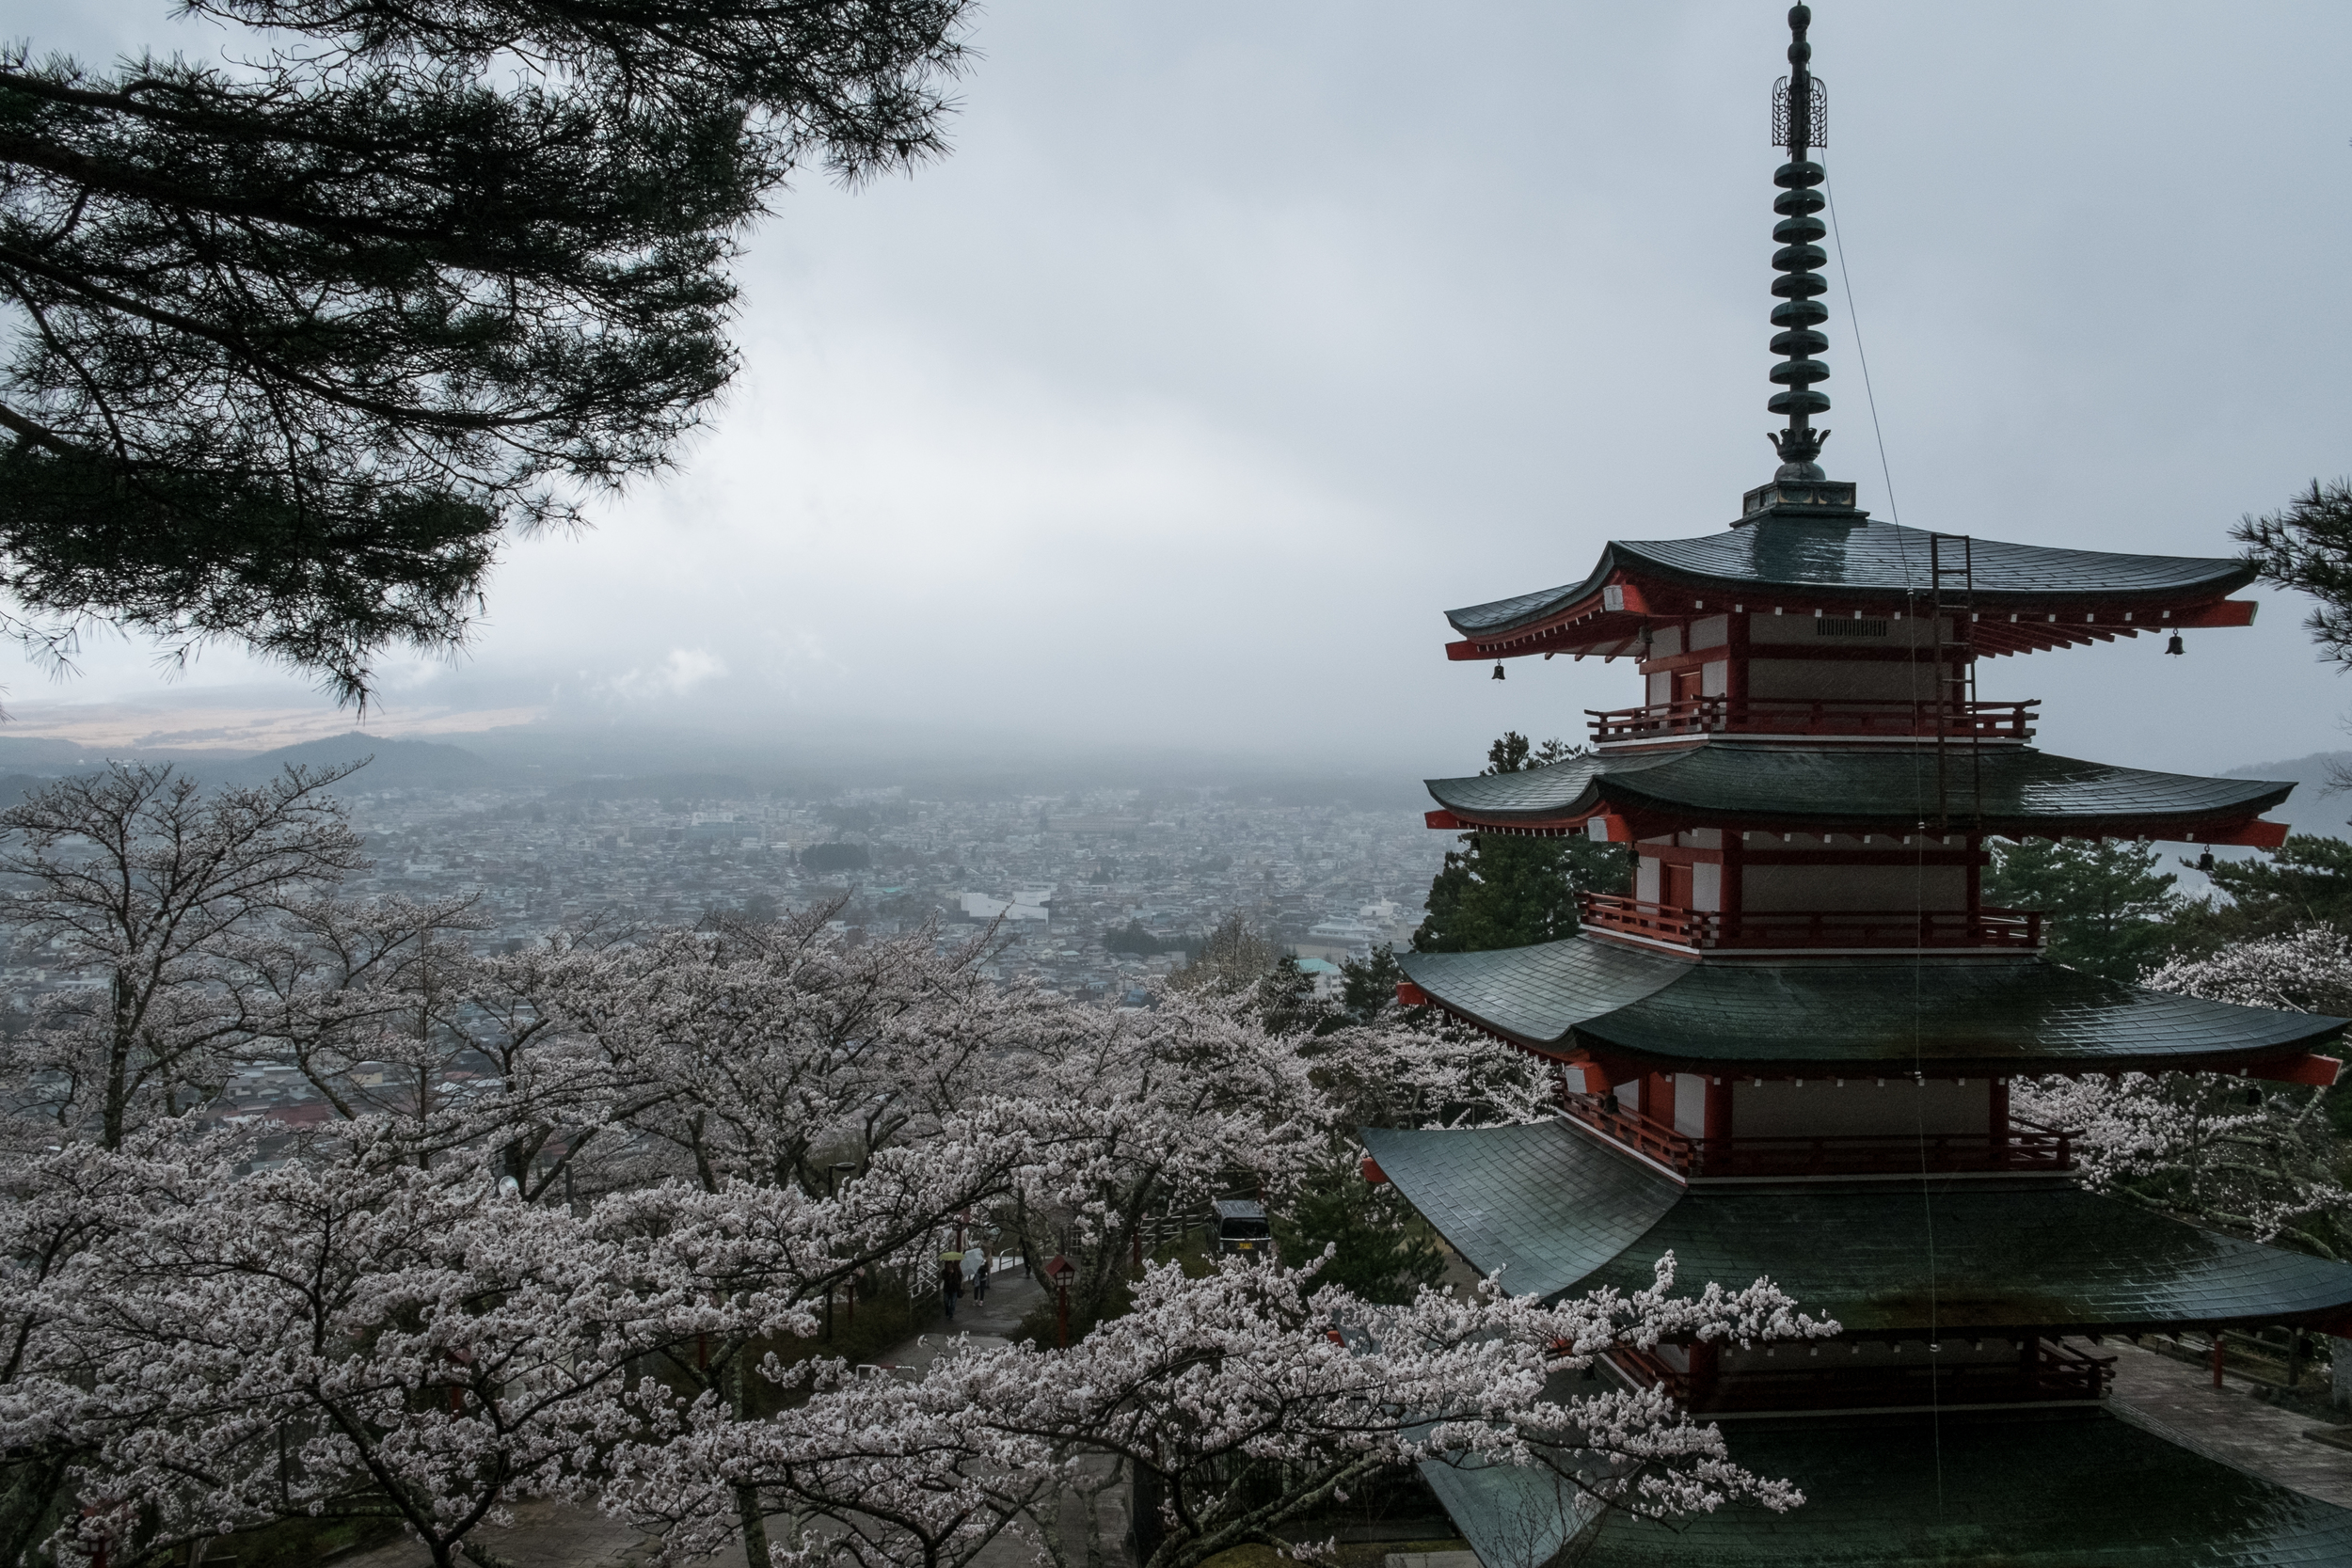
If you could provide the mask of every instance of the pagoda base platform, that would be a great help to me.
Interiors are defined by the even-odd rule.
[[[1602,1513],[1569,1482],[1540,1467],[1422,1465],[1422,1473],[1486,1568],[2252,1568],[2352,1563],[2352,1511],[2300,1495],[2195,1449],[2186,1439],[2122,1411],[2064,1411],[1739,1420],[1724,1427],[1732,1459],[1757,1475],[1794,1481],[1807,1501],[1786,1514],[1745,1504],[1665,1524],[1614,1511]]]

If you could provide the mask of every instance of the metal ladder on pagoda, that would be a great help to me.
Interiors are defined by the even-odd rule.
[[[1972,828],[1980,824],[1981,746],[1976,734],[1977,675],[1973,652],[1974,599],[1972,542],[1970,536],[1930,533],[1930,605],[1934,642],[1936,829],[1947,832],[1952,828],[1954,797],[1965,788],[1965,819]],[[1966,736],[1964,760],[1955,753],[1957,737]]]

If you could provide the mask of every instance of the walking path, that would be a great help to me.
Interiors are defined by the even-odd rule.
[[[2207,1370],[2122,1341],[2110,1340],[2095,1353],[2117,1354],[2112,1400],[2165,1431],[2165,1435],[2308,1496],[2352,1509],[2352,1453],[2305,1437],[2304,1432],[2329,1423],[2252,1398],[2253,1382],[2224,1373],[2225,1388],[2216,1391]]]
[[[660,1542],[592,1508],[543,1500],[516,1506],[516,1524],[509,1529],[485,1528],[479,1533],[482,1546],[513,1568],[631,1568],[652,1556]],[[1005,1345],[1023,1317],[1047,1299],[1043,1288],[1015,1269],[995,1275],[984,1305],[966,1295],[952,1324],[941,1315],[930,1329],[891,1349],[875,1365],[917,1374],[961,1336],[977,1346]],[[430,1568],[430,1556],[417,1542],[403,1541],[337,1560],[336,1568]],[[980,1554],[980,1568],[1015,1568],[1029,1561],[1029,1552],[1000,1542]],[[717,1568],[744,1568],[739,1545],[708,1560]],[[1123,1534],[1125,1524],[1122,1513],[1112,1535]]]

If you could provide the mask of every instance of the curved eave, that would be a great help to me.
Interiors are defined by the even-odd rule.
[[[1743,1420],[1726,1429],[1732,1459],[1759,1475],[1787,1479],[1806,1496],[1804,1505],[1779,1515],[1743,1505],[1657,1522],[1622,1509],[1601,1515],[1586,1496],[1542,1465],[1423,1462],[1422,1472],[1480,1559],[1486,1563],[1569,1562],[1580,1568],[2270,1568],[2352,1562],[2352,1511],[2294,1491],[2200,1451],[2124,1408],[1958,1412]]]
[[[1925,585],[1928,535],[1882,524],[1863,530],[1771,522],[1745,535],[1752,547],[1740,551],[1736,534],[1683,541],[1610,542],[1586,580],[1447,611],[1461,640],[1448,645],[1449,658],[1466,660],[1556,654],[1610,657],[1635,652],[1641,627],[1740,609],[1804,615],[1823,610],[1875,617],[1919,613]],[[1994,657],[2085,644],[2153,631],[2250,625],[2255,606],[2226,597],[2253,580],[2254,570],[2241,562],[2048,549],[1984,541],[1987,562],[1974,592],[1972,638],[1978,654]],[[1762,568],[1708,571],[1699,563],[1731,551],[1731,559],[1790,557],[1810,570]],[[1886,571],[1885,550],[1898,540],[1911,557],[1909,575]],[[1874,544],[1876,558],[1845,562],[1856,539]]]
[[[2135,837],[2178,842],[2233,842],[2263,811],[2282,802],[2295,788],[2291,782],[2202,778],[2110,767],[2014,747],[1987,748],[1980,759],[1945,757],[1942,790],[1932,747],[1872,751],[1702,741],[1687,746],[1591,755],[1516,773],[1423,781],[1444,815],[1430,825],[1545,834],[1577,831],[1597,815],[1623,817],[1637,837],[1699,825],[1773,831],[1915,832],[1945,799],[1949,816],[1977,831],[2007,837]]]
[[[1598,1289],[1645,1290],[1660,1257],[1674,1253],[1680,1289],[1694,1291],[1710,1281],[1733,1290],[1769,1276],[1812,1315],[1835,1318],[1849,1338],[2026,1329],[2101,1333],[2286,1321],[2338,1324],[2352,1304],[2352,1266],[2223,1235],[2078,1188],[2063,1179],[1987,1182],[1955,1179],[1883,1183],[1680,1186],[1565,1122],[1474,1130],[1359,1130],[1367,1150],[1409,1203],[1482,1275],[1501,1268],[1505,1288],[1551,1299]],[[1922,1198],[1933,1210],[1933,1252],[1927,1245]]]
[[[1442,1009],[1473,1027],[1548,1054],[1598,1053],[1661,1070],[1714,1070],[1783,1077],[1924,1071],[1940,1076],[2135,1070],[2240,1071],[2296,1060],[2338,1040],[2347,1021],[2152,991],[2027,957],[1874,957],[1693,961],[1583,935],[1564,941],[1494,952],[1400,956],[1406,977]]]
[[[1449,660],[1470,661],[1559,655],[1609,658],[1638,656],[1644,627],[1685,622],[1735,608],[1805,616],[1825,609],[1839,614],[1893,619],[1921,612],[1917,601],[1895,600],[1871,591],[1808,589],[1791,595],[1772,592],[1735,599],[1729,587],[1682,594],[1654,580],[1620,574],[1619,583],[1644,610],[1611,610],[1597,594],[1519,623],[1478,630],[1445,645]],[[1972,652],[1985,657],[2015,656],[2180,630],[2242,628],[2255,623],[2257,602],[2210,594],[2185,597],[2150,595],[2147,602],[2125,604],[2111,598],[2053,595],[2015,608],[1980,604],[1969,636]]]

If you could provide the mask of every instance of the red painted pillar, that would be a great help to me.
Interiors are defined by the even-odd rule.
[[[1733,1144],[1733,1103],[1734,1085],[1728,1077],[1711,1075],[1706,1079],[1703,1112],[1704,1154],[1706,1159],[1719,1162],[1728,1157]]]
[[[1670,1130],[1674,1127],[1676,1116],[1676,1082],[1672,1074],[1651,1072],[1644,1074],[1641,1083],[1641,1108],[1643,1117],[1657,1126]]]
[[[1688,1404],[1692,1410],[1706,1410],[1712,1402],[1720,1372],[1720,1349],[1715,1341],[1696,1340],[1688,1347],[1689,1386]]]

